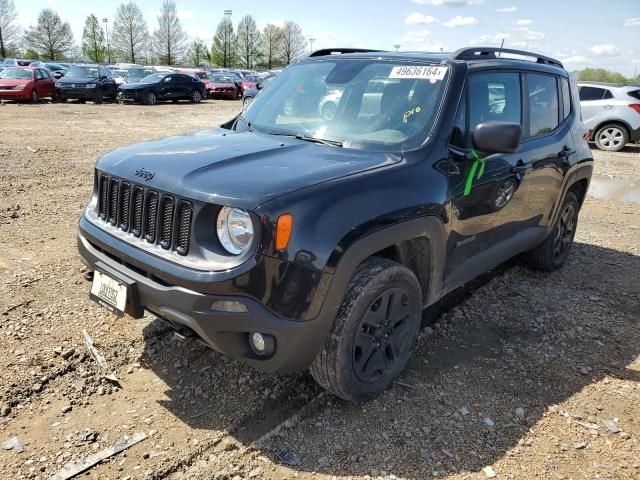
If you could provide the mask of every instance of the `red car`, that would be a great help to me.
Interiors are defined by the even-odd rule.
[[[262,78],[261,76],[257,75],[246,75],[243,80],[241,88],[243,93],[250,88],[255,87],[255,86]]]
[[[232,99],[236,99],[238,96],[238,89],[232,77],[223,75],[209,74],[209,83],[206,85],[209,98]]]
[[[206,85],[207,84],[209,83],[209,79],[206,71],[205,70],[183,69],[179,69],[178,72],[190,75],[195,76],[202,82]]]
[[[42,68],[20,67],[10,67],[0,72],[0,100],[29,100],[34,103],[38,102],[40,98],[47,97],[53,98],[54,92],[55,80],[46,69]]]

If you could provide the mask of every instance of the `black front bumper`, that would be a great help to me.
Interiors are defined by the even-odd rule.
[[[289,372],[303,370],[311,364],[321,347],[332,324],[326,315],[319,315],[315,320],[299,321],[281,318],[256,300],[246,297],[200,293],[178,285],[170,285],[120,262],[92,243],[80,230],[78,234],[78,247],[81,258],[91,271],[99,270],[123,280],[129,285],[128,300],[126,312],[135,318],[139,318],[145,309],[177,326],[187,327],[194,332],[206,343],[219,352],[242,361],[261,371],[270,372]],[[275,349],[272,355],[265,357],[255,354],[249,344],[249,336],[253,331],[273,336],[275,340]],[[212,304],[217,300],[241,302],[248,311],[241,313],[234,313],[212,310]]]
[[[91,88],[64,88],[56,87],[55,92],[56,96],[71,99],[91,100],[97,97],[97,90],[95,87]]]

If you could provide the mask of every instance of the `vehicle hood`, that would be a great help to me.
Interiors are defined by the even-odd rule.
[[[147,88],[147,87],[156,85],[156,83],[143,83],[140,81],[138,81],[134,83],[126,83],[122,84],[119,88],[122,90],[131,90]]]
[[[323,182],[400,162],[402,157],[393,154],[332,147],[289,138],[252,133],[235,133],[219,127],[206,131],[161,139],[125,147],[106,154],[97,161],[96,169],[147,186],[199,201],[249,209],[253,209],[270,200],[287,193]]]
[[[34,80],[30,79],[0,79],[0,86],[10,87],[14,87],[20,85],[26,85]]]

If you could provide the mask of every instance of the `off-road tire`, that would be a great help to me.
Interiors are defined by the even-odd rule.
[[[557,219],[552,231],[543,242],[531,250],[522,255],[524,259],[533,269],[550,272],[559,269],[564,263],[570,251],[573,241],[578,221],[579,209],[579,204],[577,198],[573,192],[567,192],[562,205]],[[558,251],[559,243],[563,243],[562,249]],[[570,220],[569,224],[566,223]]]
[[[346,400],[355,401],[365,400],[381,393],[400,375],[408,360],[420,327],[422,308],[421,288],[416,276],[406,267],[387,259],[372,257],[364,262],[351,278],[332,330],[310,368],[311,374],[320,385],[330,392]],[[380,359],[387,368],[388,349],[397,351],[387,370],[379,372],[379,376],[368,379],[362,377],[369,364],[375,366]],[[362,339],[371,340],[372,353],[360,347]],[[374,324],[381,324],[379,329],[370,328]],[[385,294],[391,299],[385,304]],[[373,361],[374,355],[384,355],[377,358]],[[364,358],[364,368],[359,368]],[[388,337],[379,331],[388,332]],[[394,315],[393,308],[399,308]],[[394,320],[389,322],[391,316]]]
[[[595,134],[594,138],[597,148],[604,151],[616,152],[622,150],[629,140],[629,134],[626,128],[619,124],[608,124],[599,128]]]

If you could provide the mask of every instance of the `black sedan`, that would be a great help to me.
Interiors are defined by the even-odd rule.
[[[64,76],[56,82],[54,100],[64,102],[70,99],[77,99],[82,102],[89,100],[98,104],[102,103],[104,99],[115,99],[117,90],[116,84],[109,70],[102,66],[98,65],[84,65],[80,66],[74,66],[69,69]]]
[[[194,103],[198,103],[205,98],[207,94],[205,85],[200,80],[189,75],[176,73],[157,73],[148,76],[137,83],[127,84],[121,85],[118,92],[118,99],[122,102],[144,103],[149,105],[153,105],[160,101],[170,100],[176,102],[182,99],[189,100]]]

